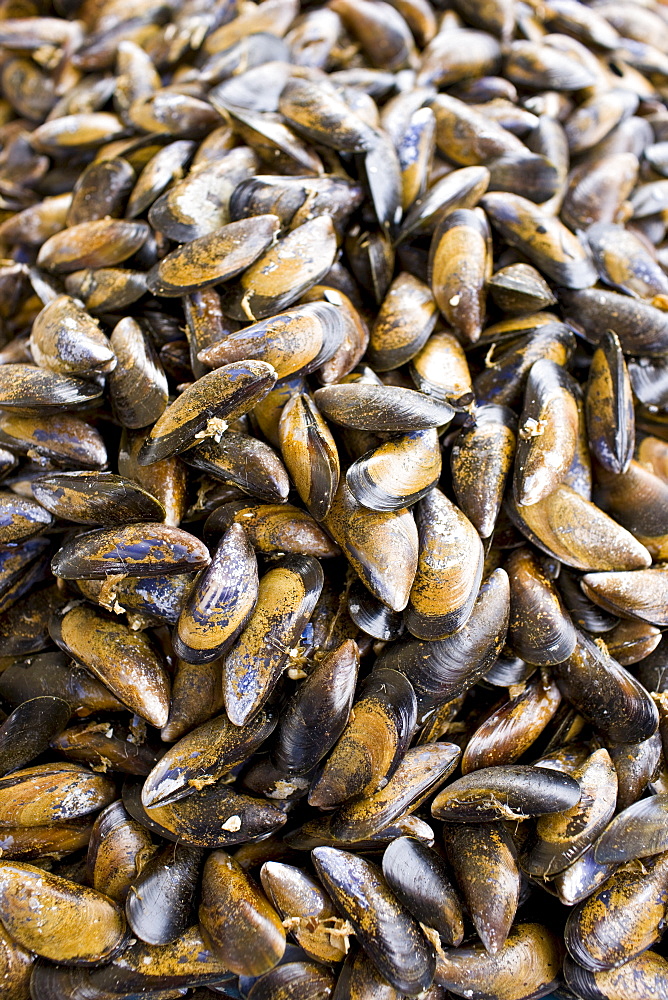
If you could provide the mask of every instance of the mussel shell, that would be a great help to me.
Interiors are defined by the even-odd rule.
[[[286,823],[286,813],[265,800],[237,793],[225,782],[218,782],[188,795],[169,805],[144,809],[141,802],[141,786],[125,785],[123,791],[123,801],[130,815],[152,832],[168,840],[211,850],[245,842],[271,835]]]
[[[114,411],[122,425],[129,428],[141,428],[150,425],[160,417],[168,403],[168,390],[167,379],[152,342],[135,320],[126,316],[117,323],[111,335],[110,342],[117,359],[116,367],[109,377],[109,392]]]
[[[613,819],[598,839],[594,847],[594,857],[599,864],[616,864],[642,857],[647,857],[668,851],[668,827],[666,823],[666,811],[668,807],[668,794],[663,792],[636,802],[626,808]]]
[[[197,570],[208,565],[210,561],[209,551],[201,541],[183,530],[158,523],[142,523],[125,526],[99,529],[79,535],[64,544],[52,561],[52,569],[55,575],[67,579],[103,579],[110,575],[155,576]]]
[[[581,802],[563,814],[553,814],[537,819],[535,838],[522,862],[524,870],[535,876],[550,877],[566,869],[591,846],[598,833],[606,826],[614,811],[617,798],[617,776],[608,752],[602,748],[590,756],[582,765],[570,773],[579,782],[582,792]]]
[[[385,851],[382,863],[383,875],[400,902],[423,924],[435,928],[446,944],[457,946],[463,941],[464,927],[461,905],[442,860],[436,852],[414,838],[400,836],[390,844]]]
[[[562,603],[557,588],[529,549],[522,547],[512,553],[506,564],[510,582],[510,615],[508,641],[513,651],[524,660],[531,663],[544,665],[560,662],[568,658],[575,648],[577,637],[576,629]]]
[[[3,860],[0,864],[0,909],[3,924],[12,938],[24,947],[54,961],[75,965],[98,964],[110,958],[122,943],[125,931],[125,922],[121,909],[109,898],[94,890],[27,864]]]
[[[462,761],[462,773],[466,774],[477,769],[496,764],[510,764],[521,758],[524,752],[532,745],[554,716],[561,701],[561,696],[557,687],[546,674],[535,674],[526,684],[520,693],[503,702],[490,713],[472,734],[467,744]]]
[[[64,651],[81,663],[130,709],[155,726],[161,727],[167,720],[169,708],[170,682],[162,658],[154,646],[144,633],[134,631],[122,622],[101,614],[82,602],[68,605],[53,616],[49,627],[53,639]]]
[[[233,523],[222,538],[214,553],[211,563],[196,580],[181,611],[172,641],[175,653],[190,663],[208,662],[222,655],[248,620],[253,610],[258,594],[258,577],[257,560],[242,526]]]
[[[646,861],[640,869],[633,863],[618,870],[591,895],[570,912],[563,935],[569,952],[579,964],[592,971],[596,971],[618,967],[650,947],[659,937],[662,929],[668,890],[666,871],[668,864],[668,854],[664,853]]]
[[[249,1000],[301,1000],[327,1000],[333,992],[335,979],[331,971],[317,962],[292,961],[283,963],[263,975],[253,983],[247,995]]]
[[[276,724],[276,717],[264,711],[252,721],[242,728],[232,725],[224,715],[220,715],[193,729],[179,741],[170,747],[148,776],[141,793],[142,804],[148,809],[175,803],[183,798],[196,793],[198,787],[215,782],[227,771],[251,756],[271,734]]]
[[[165,509],[159,501],[139,485],[123,477],[106,472],[77,472],[54,473],[34,480],[31,487],[36,499],[55,516],[78,523],[91,525],[106,524],[124,524],[134,521],[162,521],[165,516]]]
[[[169,844],[148,861],[130,887],[125,903],[126,916],[132,932],[143,941],[156,945],[167,944],[173,941],[188,929],[203,853],[201,849],[179,844],[173,845]]]
[[[474,525],[483,538],[488,538],[492,533],[501,505],[506,481],[512,465],[515,449],[515,417],[507,407],[488,405],[477,407],[456,438],[451,453],[451,467],[454,492],[459,506]]]
[[[660,625],[668,625],[668,570],[662,563],[647,570],[640,570],[624,573],[587,573],[582,578],[581,584],[585,595],[611,613]]]
[[[348,720],[353,701],[359,664],[359,652],[353,640],[347,640],[317,663],[281,714],[273,756],[278,767],[290,773],[303,774],[309,773],[329,751],[341,734]]]
[[[528,1000],[551,993],[558,983],[564,948],[559,938],[545,926],[534,923],[518,923],[513,929],[504,945],[496,954],[490,955],[485,952],[483,944],[476,944],[447,950],[437,965],[435,979],[436,983],[461,995],[466,992],[475,1000],[489,1000],[493,997],[515,998],[522,996]]]
[[[408,272],[401,272],[388,290],[371,330],[367,356],[375,371],[387,371],[397,367],[414,357],[429,338],[438,317],[438,310],[429,286]]]
[[[335,902],[352,924],[362,947],[378,970],[397,990],[408,995],[416,995],[431,985],[435,967],[435,960],[430,946],[418,924],[392,893],[376,867],[361,857],[329,847],[318,847],[311,854],[318,875]]]
[[[223,678],[223,688],[227,715],[236,726],[243,726],[254,717],[268,698],[280,678],[282,671],[306,624],[310,618],[323,585],[324,575],[319,562],[311,556],[287,556],[281,564],[269,570],[260,580],[257,601],[252,613],[232,649],[226,657]]]
[[[326,418],[346,427],[390,433],[400,433],[442,426],[452,419],[454,411],[448,404],[434,400],[414,390],[391,386],[358,383],[354,384],[325,386],[317,390],[314,395],[315,403]]]
[[[231,971],[244,976],[260,976],[278,964],[285,950],[285,932],[279,916],[256,885],[230,856],[219,850],[209,855],[203,872],[201,901],[199,909],[199,922],[215,953]]]
[[[448,786],[437,795],[432,804],[432,816],[448,822],[488,822],[504,819],[510,820],[562,811],[575,805],[580,797],[580,788],[577,782],[565,774],[526,765],[503,765],[478,770],[464,776]]]
[[[429,641],[412,638],[398,642],[385,649],[378,661],[378,665],[398,670],[405,674],[413,685],[418,701],[418,718],[423,719],[430,710],[464,692],[481,678],[496,659],[504,644],[508,622],[509,602],[509,586],[507,574],[501,569],[497,569],[483,583],[467,623],[457,632],[441,640]]]
[[[541,212],[534,203],[516,194],[500,193],[487,193],[481,201],[494,228],[511,244],[528,257],[543,274],[568,289],[585,289],[595,283],[597,275],[587,249],[561,222]]]
[[[452,773],[458,763],[460,751],[456,744],[440,743],[424,743],[408,750],[385,786],[374,793],[345,804],[332,817],[331,832],[339,840],[352,842],[367,839],[385,828],[401,815],[414,810]]]
[[[392,439],[357,459],[349,468],[346,474],[346,483],[353,496],[364,506],[377,511],[397,510],[411,505],[426,495],[439,480],[441,469],[441,455],[436,428],[411,432],[400,438]]]
[[[319,883],[303,870],[291,865],[269,861],[262,865],[260,876],[265,893],[283,918],[291,922],[291,932],[300,946],[308,956],[320,962],[339,961],[345,957],[347,940],[343,935],[330,934],[329,931],[336,931],[341,922],[331,901]]]
[[[657,731],[659,718],[656,707],[647,690],[627,671],[608,655],[606,651],[583,634],[579,634],[576,648],[568,659],[553,667],[553,676],[563,695],[576,709],[613,743],[639,743],[651,737]]]
[[[394,511],[371,512],[357,501],[349,489],[346,482],[341,480],[330,510],[323,524],[341,548],[362,582],[373,595],[393,611],[401,611],[407,605],[418,562],[418,544],[417,529],[411,512],[405,508]]]
[[[4,775],[24,767],[47,748],[52,738],[58,734],[66,725],[71,715],[71,706],[62,697],[50,695],[37,696],[21,702],[0,726],[0,772]],[[3,690],[3,697],[7,696]]]
[[[512,521],[532,543],[567,566],[586,571],[640,569],[651,564],[650,552],[628,532],[575,490],[563,483],[538,503],[520,507],[509,503],[506,509]]]
[[[189,386],[162,414],[153,427],[148,438],[138,454],[139,465],[149,465],[183,451],[195,442],[196,436],[206,430],[211,420],[231,420],[247,412],[270,391],[276,380],[276,374],[271,366],[263,362],[251,360],[245,363],[232,363],[205,375]]]
[[[348,723],[326,762],[323,771],[312,787],[309,796],[309,804],[323,808],[330,808],[357,796],[375,792],[395,771],[410,741],[416,721],[417,706],[413,687],[404,675],[381,667],[375,669],[367,679],[354,705]]]
[[[518,906],[520,891],[520,873],[517,865],[516,850],[511,837],[503,823],[458,823],[445,825],[443,839],[446,855],[454,873],[457,885],[469,910],[474,924],[487,952],[491,955],[497,954],[504,944],[511,929]],[[496,891],[490,899],[489,884],[494,884]]]
[[[272,243],[278,231],[279,221],[273,214],[254,217],[251,223],[246,219],[230,223],[222,228],[184,244],[162,258],[148,274],[146,279],[149,291],[158,296],[175,297],[234,278],[253,263]]]
[[[408,630],[419,639],[432,640],[441,639],[460,630],[467,622],[473,610],[483,572],[483,547],[475,528],[462,512],[438,489],[434,489],[421,500],[417,510],[417,520],[420,549],[417,571],[404,617]]]
[[[664,957],[653,951],[645,951],[620,967],[610,970],[594,972],[583,968],[568,956],[564,959],[563,973],[567,986],[584,1000],[643,1000],[654,992],[658,995],[668,988],[668,962]]]

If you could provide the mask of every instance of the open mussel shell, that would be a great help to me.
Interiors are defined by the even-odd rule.
[[[233,647],[226,657],[223,678],[223,688],[226,711],[232,723],[242,726],[254,717],[266,702],[278,681],[292,649],[296,647],[303,630],[310,618],[321,591],[324,579],[323,570],[318,560],[310,556],[289,556],[272,568],[260,579],[257,600],[251,615]]]
[[[597,840],[594,849],[594,856],[597,862],[616,864],[665,852],[668,848],[668,825],[665,820],[668,807],[668,793],[662,792],[633,803],[615,817]]]
[[[666,875],[668,864],[668,853],[661,853],[639,866],[632,862],[617,870],[591,895],[580,903],[569,915],[564,932],[566,945],[571,957],[581,965],[592,971],[611,969],[622,965],[644,951],[658,940],[662,931],[668,890]]]
[[[423,924],[436,929],[445,944],[458,946],[463,939],[464,927],[461,904],[441,858],[436,852],[421,842],[411,837],[399,837],[386,848],[382,862],[383,874],[388,884],[402,904]]]
[[[251,756],[271,734],[276,724],[276,717],[264,712],[242,728],[232,725],[224,715],[220,715],[197,727],[168,749],[164,755],[148,776],[142,790],[141,798],[145,809],[170,804],[196,792],[198,785],[212,784],[228,771]]]
[[[432,489],[420,502],[417,509],[417,522],[419,538],[418,566],[404,618],[408,630],[419,639],[430,640],[441,639],[463,628],[472,613],[482,577],[484,557],[482,542],[472,523],[439,489]]]
[[[415,694],[411,684],[403,674],[380,667],[375,669],[367,679],[354,705],[347,725],[327,760],[322,772],[313,785],[309,794],[309,804],[323,808],[331,808],[359,796],[375,792],[395,771],[410,741],[416,723],[417,709]]]
[[[318,847],[311,854],[318,875],[337,906],[351,923],[363,949],[384,978],[401,993],[414,996],[430,986],[434,976],[435,960],[431,947],[417,922],[396,898],[375,866],[361,857],[331,847]]]
[[[577,711],[613,743],[638,743],[650,738],[658,728],[659,716],[655,705],[649,693],[641,683],[609,656],[605,647],[594,642],[583,633],[579,633],[576,648],[569,658],[552,668],[553,676],[563,695]]]
[[[52,569],[55,575],[67,579],[101,579],[113,575],[128,575],[146,577],[197,570],[208,565],[210,561],[209,550],[201,541],[183,530],[158,523],[140,523],[131,525],[99,529],[75,536],[58,550],[52,562]]]
[[[468,774],[449,785],[437,795],[432,804],[432,815],[447,822],[484,822],[519,819],[562,811],[570,808],[578,802],[581,793],[577,781],[567,775],[546,769],[527,765],[502,765],[480,769]]]
[[[378,511],[397,510],[409,506],[421,499],[439,480],[441,469],[441,454],[436,428],[411,432],[402,437],[388,441],[357,459],[349,468],[346,474],[347,485],[353,495],[364,506]]]
[[[107,472],[58,472],[35,479],[31,486],[33,494],[40,504],[57,517],[78,523],[91,525],[106,524],[123,524],[134,521],[160,521],[164,519],[165,509],[159,501],[139,485],[123,477]]]
[[[551,993],[558,985],[563,953],[563,945],[555,934],[545,926],[534,923],[520,923],[514,927],[505,943],[496,954],[488,954],[481,943],[444,951],[437,964],[435,982],[461,996],[468,992],[483,998],[522,996],[526,998],[541,997]]]
[[[348,720],[354,697],[359,665],[359,651],[353,640],[345,640],[342,644],[320,660],[297,690],[281,713],[273,755],[277,766],[289,773],[308,774],[329,751],[341,734]]]
[[[326,418],[345,427],[389,433],[403,433],[442,426],[450,422],[455,412],[447,403],[440,402],[414,390],[391,385],[373,385],[362,383],[326,386],[316,390],[314,397],[315,403]]]
[[[244,530],[240,525],[233,523],[224,535],[215,551],[210,565],[200,573],[180,613],[173,640],[174,653],[189,663],[209,662],[221,655],[239,633],[252,613],[258,594],[258,576],[257,559]]]
[[[605,828],[615,809],[617,797],[617,776],[608,752],[603,748],[593,753],[579,768],[569,771],[580,785],[582,793],[581,801],[568,811],[537,818],[535,840],[522,860],[522,868],[534,876],[550,877],[566,869],[589,848],[600,831]]]
[[[263,361],[249,361],[244,363],[232,363],[203,376],[187,388],[163,413],[156,422],[139,454],[138,459],[140,465],[149,465],[178,453],[195,443],[197,435],[206,431],[215,435],[223,429],[215,421],[231,420],[246,413],[273,388],[276,380],[274,369]]]
[[[469,910],[471,918],[487,952],[491,955],[497,954],[505,943],[515,918],[520,894],[520,874],[517,863],[516,850],[511,837],[503,823],[445,824],[443,841],[447,858],[456,879],[456,883]],[[495,893],[490,897],[489,884],[495,884]]]
[[[423,744],[408,750],[385,786],[372,794],[344,804],[332,817],[331,832],[339,840],[352,842],[367,839],[382,830],[400,816],[417,808],[454,770],[460,757],[460,749],[454,744],[441,742]]]

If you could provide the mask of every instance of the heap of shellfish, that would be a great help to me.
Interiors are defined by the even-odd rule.
[[[648,1000],[668,995],[668,720],[668,360],[668,8],[658,0],[261,0],[0,0],[0,995],[8,1000],[362,1000],[538,1000]]]

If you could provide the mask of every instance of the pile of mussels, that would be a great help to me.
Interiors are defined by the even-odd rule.
[[[668,909],[668,566],[668,8],[656,0],[452,0],[331,0],[326,4],[278,0],[3,0],[0,4],[0,684],[0,992],[4,1000],[206,1000],[390,1000],[426,998],[641,1000],[668,997],[668,951],[660,942]]]

